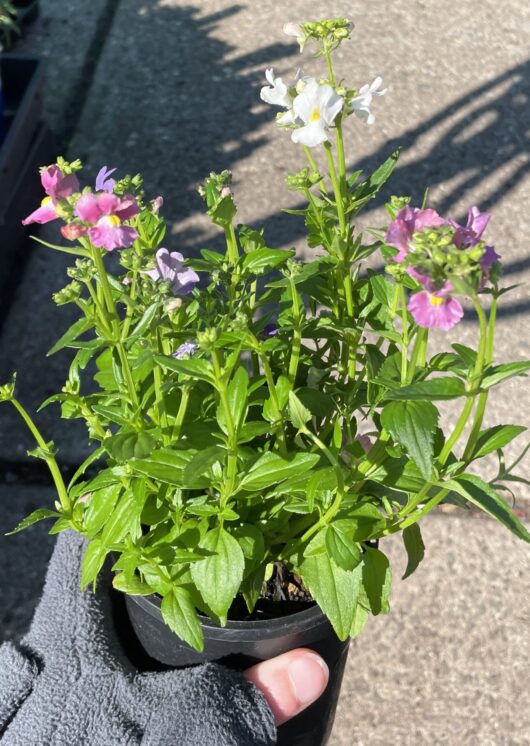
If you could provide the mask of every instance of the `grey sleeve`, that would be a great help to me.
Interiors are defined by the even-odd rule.
[[[69,532],[59,536],[49,567],[43,595],[29,632],[19,647],[6,643],[0,650],[0,743],[4,746],[73,746],[197,746],[272,746],[276,741],[274,718],[261,692],[238,673],[210,663],[187,669],[142,673],[135,670],[127,657],[114,628],[110,597],[111,574],[108,568],[102,572],[95,595],[90,589],[79,590],[80,568],[85,544],[80,536]]]

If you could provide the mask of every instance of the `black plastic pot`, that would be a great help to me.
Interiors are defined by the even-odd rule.
[[[167,666],[178,667],[198,664],[208,661],[215,661],[236,670],[242,670],[259,661],[271,658],[298,647],[309,647],[321,655],[329,666],[330,676],[327,688],[318,701],[278,729],[278,746],[322,746],[327,743],[332,727],[347,657],[349,644],[338,639],[331,625],[318,606],[290,615],[270,620],[246,621],[228,621],[226,627],[222,628],[206,617],[201,617],[205,641],[204,653],[199,653],[178,638],[163,621],[160,609],[160,598],[154,595],[145,597],[137,596],[125,596],[128,614],[137,637],[148,655]]]

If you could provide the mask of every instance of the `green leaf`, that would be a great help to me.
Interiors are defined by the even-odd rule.
[[[403,538],[404,544],[407,554],[408,560],[406,569],[402,579],[403,580],[410,576],[417,568],[424,557],[425,547],[423,542],[419,524],[415,523],[403,529]]]
[[[85,317],[82,317],[71,326],[69,328],[52,347],[45,355],[50,356],[67,346],[88,330],[92,328],[93,324],[90,320]]]
[[[312,419],[312,413],[305,407],[297,396],[293,391],[289,391],[289,417],[294,426],[299,430],[305,429],[305,424]]]
[[[222,624],[225,625],[228,610],[239,589],[243,577],[245,564],[243,552],[237,540],[222,527],[218,526],[207,533],[201,542],[200,547],[214,553],[200,562],[191,565],[191,574],[194,582],[208,607],[218,616]]]
[[[328,525],[325,537],[325,542],[326,548],[332,560],[340,567],[345,570],[353,570],[360,562],[362,558],[361,546],[353,540],[351,534],[351,522],[346,519],[339,519]]]
[[[197,452],[185,467],[182,473],[182,486],[187,488],[196,489],[203,489],[209,487],[211,482],[208,472],[215,463],[223,461],[226,454],[225,450],[219,446],[212,446]]]
[[[115,589],[128,595],[139,595],[144,596],[151,595],[153,592],[149,585],[143,582],[135,575],[128,577],[126,573],[120,572],[113,577],[113,586]]]
[[[360,564],[352,570],[344,570],[339,566],[325,553],[325,532],[320,531],[313,539],[308,546],[310,556],[305,557],[300,566],[300,573],[307,588],[331,623],[340,641],[348,639],[354,620],[361,583],[362,564]],[[312,552],[322,547],[324,552],[313,554]]]
[[[233,422],[236,429],[241,425],[244,419],[247,407],[247,402],[249,378],[247,370],[243,366],[239,366],[228,386],[228,392],[227,390],[229,404]]]
[[[204,648],[204,640],[201,625],[189,593],[185,588],[177,586],[163,597],[161,605],[161,611],[164,621],[177,636],[198,651],[202,652]]]
[[[263,435],[269,432],[271,428],[269,423],[260,421],[246,422],[240,429],[238,435],[238,443],[243,443],[248,442],[261,435]]]
[[[101,536],[101,541],[104,546],[109,547],[122,541],[127,535],[131,535],[136,539],[136,534],[140,528],[139,518],[141,513],[136,504],[133,492],[129,491],[122,495],[113,511],[110,515],[105,524]]]
[[[490,368],[486,371],[481,383],[481,388],[488,389],[497,384],[512,377],[524,375],[530,368],[530,361],[521,361],[495,366]]]
[[[102,528],[113,511],[117,502],[120,493],[122,489],[122,484],[115,483],[104,488],[89,493],[87,507],[84,512],[83,517],[83,522],[84,528],[89,536],[95,536]]]
[[[369,612],[359,602],[356,607],[351,628],[350,633],[350,637],[353,639],[359,635],[362,631],[369,617]]]
[[[212,384],[214,380],[213,369],[211,365],[207,360],[190,358],[191,359],[183,359],[179,360],[175,358],[159,355],[155,355],[154,360],[163,367],[178,373],[189,376],[193,379],[203,380]]]
[[[95,584],[97,576],[103,566],[108,550],[98,538],[90,542],[83,556],[81,571],[81,588],[85,587],[91,583]]]
[[[392,575],[388,559],[382,552],[377,549],[370,547],[366,547],[363,558],[362,569],[362,581],[372,614],[377,615],[380,613],[388,613],[389,609],[389,605],[388,601],[391,585]]]
[[[104,447],[114,459],[120,463],[125,463],[134,458],[141,459],[149,456],[156,446],[155,441],[147,431],[135,432],[122,432],[105,439],[103,443]]]
[[[505,446],[520,434],[527,430],[525,426],[509,425],[500,425],[481,431],[478,437],[473,454],[474,459],[482,457]]]
[[[89,455],[77,469],[70,481],[68,488],[69,489],[75,484],[79,477],[83,475],[87,468],[94,462],[101,458],[105,453],[105,449],[101,446]]]
[[[20,522],[17,525],[14,529],[5,535],[8,536],[15,534],[23,530],[37,522],[52,517],[56,518],[60,516],[58,512],[43,508],[41,508],[34,511]]]
[[[146,332],[148,332],[156,316],[158,308],[158,303],[156,302],[148,306],[139,322],[128,336],[127,339],[128,346],[131,341],[135,340],[142,336]]]
[[[387,392],[386,398],[390,400],[423,400],[427,401],[444,400],[450,400],[466,395],[465,384],[459,379],[451,377],[441,377],[415,383],[398,389]]]
[[[477,476],[469,474],[464,474],[443,483],[444,487],[451,489],[489,514],[501,523],[519,538],[530,543],[530,533],[524,525],[492,487]]]
[[[365,503],[358,506],[348,512],[347,519],[351,524],[347,531],[351,531],[352,538],[356,541],[366,541],[376,536],[386,525],[386,521],[379,511],[376,506],[371,503]]]
[[[255,274],[261,274],[268,270],[279,266],[283,264],[291,257],[295,255],[295,250],[287,250],[263,248],[259,248],[245,255],[243,263],[244,269]]]
[[[166,483],[178,486],[182,486],[183,474],[183,470],[197,452],[195,450],[179,451],[168,449],[162,449],[152,452],[149,459],[130,460],[129,465],[134,471],[145,475]]]
[[[319,461],[320,457],[318,454],[303,453],[297,453],[291,461],[284,459],[275,453],[267,452],[260,457],[245,476],[241,482],[240,489],[247,491],[256,491],[265,489],[270,486],[278,483],[292,476],[302,474],[308,471]]]
[[[389,432],[394,440],[405,448],[411,459],[415,462],[424,478],[429,481],[433,468],[433,444],[439,416],[439,412],[431,402],[427,401],[392,401],[385,406],[381,413],[381,422],[385,430]]]

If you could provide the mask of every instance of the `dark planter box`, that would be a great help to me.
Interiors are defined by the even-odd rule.
[[[53,140],[41,120],[43,71],[40,59],[19,55],[9,54],[0,56],[0,72],[2,77],[5,113],[5,136],[0,145],[0,297],[4,301],[5,290],[17,249],[29,234],[29,230],[21,225],[21,220],[40,204],[42,193],[37,167],[47,164],[53,157]]]

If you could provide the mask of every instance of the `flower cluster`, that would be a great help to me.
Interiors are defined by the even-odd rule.
[[[468,290],[472,292],[482,289],[490,279],[495,280],[497,276],[499,257],[492,246],[486,245],[481,239],[491,216],[475,207],[469,208],[466,226],[461,226],[453,220],[446,220],[433,209],[420,209],[406,205],[399,210],[388,228],[385,239],[387,244],[399,252],[391,258],[422,286],[423,290],[412,295],[408,307],[415,321],[422,327],[448,330],[457,324],[464,315],[464,310],[459,300],[454,297],[454,293]],[[390,271],[395,274],[394,268],[390,267]]]
[[[265,76],[269,85],[261,88],[260,97],[264,102],[285,109],[277,118],[278,125],[294,128],[291,135],[293,141],[311,148],[329,141],[329,131],[339,116],[354,114],[368,124],[372,124],[376,120],[370,108],[374,98],[385,94],[387,89],[382,89],[382,78],[377,76],[371,84],[364,84],[358,91],[337,85],[330,65],[329,80],[319,81],[298,70],[291,84],[286,84],[281,77],[276,77],[272,68],[266,69]],[[307,39],[314,39],[320,48],[316,55],[323,55],[330,59],[330,54],[343,39],[349,38],[353,25],[345,19],[338,19],[328,22],[312,22],[301,25],[287,23],[284,29],[285,33],[298,39],[302,51]]]

